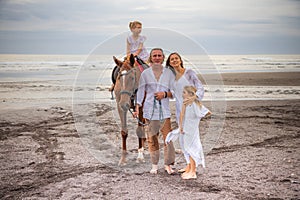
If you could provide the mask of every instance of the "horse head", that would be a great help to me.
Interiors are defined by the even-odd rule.
[[[117,102],[122,110],[125,112],[130,108],[131,100],[138,86],[137,70],[134,66],[135,60],[133,55],[131,54],[130,56],[123,61],[118,60],[116,57],[113,57],[114,61],[119,68],[119,70],[116,82],[115,91],[116,98]]]

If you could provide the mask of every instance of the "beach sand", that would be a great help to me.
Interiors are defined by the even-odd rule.
[[[9,108],[1,110],[0,147],[1,172],[0,179],[0,199],[175,199],[300,199],[300,133],[299,129],[300,107],[300,100],[268,100],[264,101],[227,101],[226,118],[220,138],[214,149],[206,155],[206,169],[199,167],[197,180],[181,180],[180,174],[168,175],[161,167],[157,175],[151,175],[148,171],[151,165],[146,150],[146,164],[141,164],[146,172],[142,173],[138,171],[127,173],[100,161],[93,156],[82,139],[83,135],[77,132],[78,125],[75,121],[71,105],[66,102],[62,102],[55,105],[36,107],[18,106],[18,108]],[[299,80],[299,73],[255,73],[233,74],[223,74],[225,85],[266,85],[300,86]],[[109,118],[114,108],[104,103],[85,105],[94,109],[99,125],[108,137],[112,139],[119,137],[119,130],[116,121]],[[137,156],[137,144],[135,135],[131,134],[129,140],[129,155]],[[212,118],[206,118],[201,121],[201,132],[204,134]],[[97,149],[105,149],[106,143],[102,137],[103,141],[94,141]],[[178,160],[174,167],[178,169],[184,166],[183,160]],[[139,165],[132,159],[128,159],[129,164],[133,169]]]
[[[254,72],[252,73],[223,73],[222,76],[223,81],[224,85],[239,85],[260,86],[300,86],[300,72]],[[213,74],[206,74],[205,78],[210,80],[214,80],[216,76]],[[205,80],[200,75],[201,82],[205,83]]]

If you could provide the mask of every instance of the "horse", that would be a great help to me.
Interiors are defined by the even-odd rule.
[[[127,151],[126,144],[126,140],[128,136],[127,121],[127,114],[130,108],[134,108],[133,101],[132,101],[135,97],[138,86],[141,73],[141,69],[137,66],[134,65],[135,59],[132,54],[123,61],[118,60],[114,55],[113,58],[118,68],[117,71],[118,71],[116,81],[114,87],[114,91],[116,99],[117,107],[121,123],[122,148],[122,152],[120,160],[118,165],[126,165],[126,157]],[[145,162],[143,152],[144,150],[145,134],[142,122],[146,122],[143,118],[142,109],[141,107],[139,110],[138,122],[139,121],[136,131],[138,138],[138,153],[137,162]]]

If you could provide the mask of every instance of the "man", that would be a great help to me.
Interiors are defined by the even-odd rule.
[[[171,70],[164,68],[162,64],[164,60],[163,50],[159,48],[153,48],[150,53],[149,63],[151,67],[143,71],[140,78],[139,86],[137,94],[137,102],[135,116],[138,116],[138,112],[139,108],[142,104],[144,98],[146,94],[143,110],[143,116],[146,120],[147,125],[146,129],[149,149],[151,158],[152,166],[150,173],[157,174],[158,169],[159,155],[160,154],[159,147],[159,132],[160,130],[163,136],[163,140],[165,141],[167,135],[171,130],[171,124],[170,120],[171,114],[169,104],[169,98],[172,98],[172,94],[170,91],[171,86],[175,80],[175,77]],[[169,143],[167,146],[164,141],[164,159],[165,169],[170,175],[174,172],[170,165],[173,165],[175,161],[175,152],[174,148],[173,143]]]

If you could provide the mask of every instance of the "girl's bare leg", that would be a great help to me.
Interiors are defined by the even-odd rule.
[[[190,157],[190,171],[187,173],[182,174],[182,178],[185,179],[195,179],[197,178],[196,173],[196,164],[194,160],[193,161],[192,157]]]

